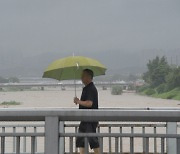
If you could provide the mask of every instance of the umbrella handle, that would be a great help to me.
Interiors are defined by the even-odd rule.
[[[74,79],[75,91],[75,97],[77,97],[76,86],[76,71],[75,69],[74,75]],[[77,69],[79,69],[79,65],[80,64],[76,63]]]
[[[74,79],[75,91],[75,97],[77,97],[76,86],[76,80]]]

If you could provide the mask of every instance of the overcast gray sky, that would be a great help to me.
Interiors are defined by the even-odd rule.
[[[0,0],[0,55],[7,55],[14,56],[18,53],[21,53],[23,57],[35,55],[42,53],[51,53],[55,52],[64,53],[71,56],[73,52],[86,54],[92,53],[115,52],[119,52],[123,51],[128,52],[136,52],[141,51],[151,52],[151,49],[163,50],[167,52],[180,49],[180,0]]]

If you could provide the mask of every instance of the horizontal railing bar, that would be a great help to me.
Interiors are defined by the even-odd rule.
[[[168,125],[164,124],[100,124],[97,126],[102,127],[110,127],[108,126],[115,127],[165,127]],[[65,124],[65,127],[75,127],[79,126],[79,124]]]
[[[46,116],[54,116],[59,117],[60,122],[61,121],[125,121],[138,122],[136,121],[149,122],[179,122],[180,120],[180,110],[114,110],[107,110],[89,110],[69,109],[54,109],[50,108],[36,109],[22,108],[20,109],[0,109],[0,121],[44,121]]]
[[[102,127],[110,127],[108,126],[115,127],[133,127],[131,126],[136,127],[165,127],[168,125],[164,124],[100,124],[97,126]],[[18,123],[18,125],[14,124],[9,124],[11,125],[4,124],[6,125],[0,125],[0,128],[5,127],[5,128],[18,127],[43,127],[46,125],[44,124],[38,124],[34,125],[28,124],[22,125],[24,124],[19,125]],[[64,127],[77,127],[80,125],[78,124],[65,124]],[[179,127],[180,127],[180,125],[176,125]]]
[[[143,154],[145,153],[139,152],[134,152],[134,154]],[[44,152],[40,153],[36,152],[35,154],[46,154]],[[28,152],[27,153],[21,152],[21,154],[32,154]],[[123,152],[123,154],[131,154],[128,152]],[[11,153],[4,153],[7,154],[17,154],[13,152]],[[89,154],[95,154],[93,152],[89,152]],[[147,154],[155,154],[151,152],[150,152]],[[107,154],[107,152],[103,152],[103,154]],[[68,152],[64,153],[67,154],[71,154]],[[73,154],[78,154],[75,152],[73,152]],[[111,154],[115,154],[113,151]],[[162,154],[160,153],[155,153],[158,154]],[[166,153],[165,152],[165,154],[166,154]]]
[[[21,125],[17,124],[19,125],[15,124],[8,124],[10,125],[4,124],[6,125],[0,125],[0,128],[4,127],[8,128],[9,127],[43,127],[46,125],[44,124],[32,124],[34,125],[28,124],[19,124]]]
[[[32,154],[29,152],[21,152],[21,154]],[[10,153],[6,152],[5,154],[16,154],[16,152],[12,152]],[[43,152],[37,152],[34,154],[46,154]]]
[[[62,137],[123,137],[127,138],[125,137],[130,138],[130,137],[139,138],[147,138],[145,137],[152,138],[180,138],[180,135],[178,134],[143,134],[133,133],[135,134],[129,133],[122,133],[124,134],[116,133],[110,133],[112,134],[106,133],[60,133],[59,136]]]
[[[44,137],[45,135],[45,133],[0,133],[0,137],[20,137],[18,136],[23,137]]]
[[[148,111],[155,110],[161,110],[159,111],[168,110],[175,110],[179,111],[180,109],[179,107],[115,107],[117,108],[109,107],[99,107],[99,110],[150,110]]]
[[[126,110],[134,110],[149,111],[153,111],[151,110],[156,111],[156,110],[160,111],[165,111],[163,110],[168,111],[170,110],[173,111],[171,110],[176,111],[180,111],[180,108],[178,107],[99,107],[99,110],[117,110],[121,111]],[[66,110],[73,109],[77,109],[77,107],[70,107],[72,108],[66,107],[56,107],[58,108],[50,107],[43,107],[45,108],[40,107],[32,108],[34,107],[30,107],[26,108],[18,108],[21,109],[29,109],[31,110],[38,109],[42,110],[47,109],[57,109],[55,110],[61,109]],[[6,108],[0,108],[3,109],[8,109]],[[13,109],[15,109],[14,107]]]

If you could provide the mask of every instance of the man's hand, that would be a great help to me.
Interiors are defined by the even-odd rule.
[[[79,100],[80,102],[79,98],[75,97],[74,100],[74,102],[76,105],[79,104]]]
[[[79,98],[75,97],[74,100],[74,102],[77,106],[77,104],[87,107],[92,107],[93,102],[91,101],[86,100],[88,101],[80,101]]]

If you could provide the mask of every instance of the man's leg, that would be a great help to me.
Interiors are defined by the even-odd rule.
[[[92,149],[94,150],[94,154],[100,154],[100,152],[99,148],[94,148],[96,149]],[[84,151],[85,153],[84,149],[85,148],[80,148],[80,154],[85,154]]]
[[[89,137],[88,139],[91,149],[93,149],[94,153],[95,154],[99,154],[100,152],[98,138],[96,137]],[[96,133],[97,124],[95,123],[96,124],[92,123],[89,123],[88,127],[87,128],[87,132],[90,133]]]
[[[94,154],[100,154],[100,149],[98,148],[94,148],[96,149],[92,149],[94,150]]]
[[[80,154],[84,154],[85,153],[84,144],[84,138],[82,137],[77,137],[76,140],[76,147],[79,148],[80,152]],[[81,122],[79,127],[79,131],[77,132],[81,133],[85,133],[85,129],[86,131],[85,127],[86,128],[84,123],[82,122]]]
[[[80,154],[84,154],[85,150],[84,152],[84,148],[80,148]]]

